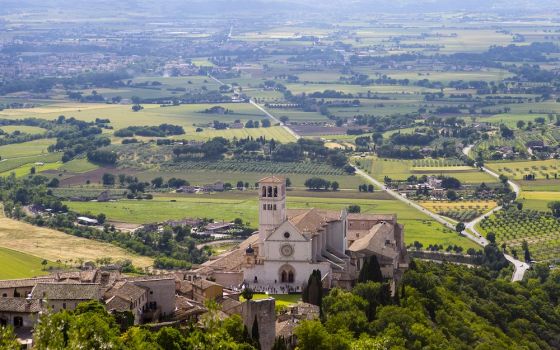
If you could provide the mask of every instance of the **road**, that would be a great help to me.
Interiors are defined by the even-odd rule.
[[[455,225],[445,219],[441,216],[432,212],[403,196],[397,192],[388,188],[382,183],[378,181],[368,174],[360,169],[356,169],[356,173],[364,178],[393,197],[427,215],[443,225],[455,231]],[[460,233],[464,236],[482,246],[486,246],[489,243],[486,238],[481,235],[476,228],[476,225],[485,217],[502,208],[497,207],[465,224],[465,229]],[[514,272],[512,276],[512,281],[518,281],[522,280],[525,272],[530,266],[526,263],[518,260],[509,255],[504,254],[505,258],[514,265]],[[296,140],[302,137],[291,129],[253,100],[250,98],[250,103],[265,114],[276,123],[280,124],[288,132],[296,138]],[[507,182],[518,197],[521,188],[511,180]],[[481,167],[483,171],[498,179],[500,175],[485,167]],[[469,145],[462,150],[465,155],[469,156],[471,150],[474,145]],[[210,75],[211,78],[221,85],[225,85],[220,80]]]
[[[279,124],[281,126],[290,134],[297,140],[298,140],[302,137],[290,128],[284,123],[277,118],[252,99],[251,100],[250,98],[249,103],[261,111],[275,123]],[[219,84],[222,85],[228,85],[211,75],[209,75],[209,77]]]
[[[514,272],[512,276],[512,281],[518,281],[522,280],[525,273],[530,267],[530,265],[522,261],[516,259],[512,256],[504,254],[505,258],[514,265]],[[481,238],[483,238],[481,234],[477,231],[476,226],[483,218],[492,214],[492,213],[501,209],[501,207],[496,207],[491,211],[481,216],[470,222],[466,226],[466,228],[471,230],[476,235]],[[508,184],[516,195],[517,198],[520,193],[520,187],[516,183],[511,180],[508,180]],[[499,178],[499,174],[495,173],[495,172],[488,168],[483,166],[481,169],[488,174],[496,178]],[[470,158],[470,152],[474,145],[470,145],[462,149],[464,155]],[[488,244],[487,241],[484,245]]]

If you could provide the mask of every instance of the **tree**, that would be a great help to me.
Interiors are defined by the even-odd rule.
[[[493,232],[489,232],[486,237],[488,241],[492,244],[495,244],[496,242],[496,236]]]
[[[290,178],[286,178],[286,187],[288,188],[292,186],[292,182],[291,182]]]
[[[320,309],[322,305],[323,289],[321,277],[321,271],[317,269],[318,270],[313,270],[312,274],[309,277],[307,284],[304,288],[302,295],[302,300],[308,303],[319,306]]]
[[[60,187],[59,186],[60,182],[58,178],[52,178],[48,184],[47,183],[47,187],[54,188]]]
[[[298,340],[298,350],[307,350],[330,349],[329,334],[325,328],[320,321],[314,320],[309,321],[304,319],[297,327],[294,332]]]
[[[459,222],[459,224],[458,222],[455,228],[456,232],[460,233],[465,230],[466,227],[464,223],[463,222]]]
[[[524,128],[525,124],[526,123],[522,120],[518,120],[520,121],[517,121],[516,125],[518,129],[520,129]]]
[[[112,174],[108,173],[104,173],[102,177],[102,181],[103,185],[108,186],[113,186],[115,183],[115,176]]]
[[[458,193],[452,190],[448,190],[446,194],[446,197],[451,201],[455,201],[459,198]]]
[[[337,191],[339,188],[339,183],[337,181],[333,181],[331,184],[331,188],[333,191]]]
[[[157,177],[152,180],[151,181],[152,186],[155,188],[161,188],[164,182],[164,181],[162,177]]]
[[[557,218],[560,218],[560,201],[559,201],[548,202],[547,206],[551,211],[552,215]]]
[[[350,205],[348,208],[348,213],[360,213],[361,211],[361,207],[358,205]]]
[[[251,333],[251,337],[253,340],[255,347],[257,347],[257,349],[260,349],[260,339],[259,328],[257,316],[256,314],[253,323]]]
[[[21,349],[21,345],[19,343],[12,327],[10,326],[4,326],[0,325],[0,349],[13,350],[17,350]]]
[[[313,190],[328,189],[330,186],[330,182],[324,179],[316,177],[314,177],[306,180],[304,184],[308,189]]]
[[[41,263],[43,267],[42,269],[45,270],[47,265],[48,265],[48,261],[45,259],[43,259]]]
[[[367,258],[364,258],[364,263],[361,269],[358,277],[358,281],[362,283],[370,281],[377,282],[382,282],[383,278],[380,266],[378,261],[377,256],[373,255]]]
[[[246,300],[252,300],[254,293],[252,289],[245,287],[241,293],[241,296]]]

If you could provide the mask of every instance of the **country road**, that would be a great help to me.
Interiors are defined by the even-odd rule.
[[[512,281],[518,281],[522,280],[525,273],[530,267],[530,265],[522,261],[516,259],[512,256],[504,254],[505,258],[514,265],[514,272],[512,276]],[[501,207],[496,207],[491,211],[485,214],[466,224],[466,228],[471,230],[473,232],[479,237],[482,237],[480,233],[476,230],[476,225],[485,217],[492,214],[492,213],[501,209]],[[516,195],[518,198],[520,194],[520,187],[516,183],[511,180],[508,180],[508,184]],[[488,168],[483,166],[481,169],[488,174],[496,178],[499,178],[499,174],[495,173],[495,172]],[[474,145],[470,145],[462,149],[464,155],[470,158],[470,152]],[[488,244],[487,241],[484,245]]]
[[[397,192],[388,188],[383,184],[362,170],[356,168],[356,174],[361,176],[396,199],[414,208],[432,218],[443,225],[455,231],[455,225],[445,219],[441,216],[432,212],[403,196]],[[485,246],[490,242],[477,231],[476,226],[482,219],[496,211],[501,209],[501,207],[497,207],[465,224],[465,229],[460,233],[481,246]],[[518,281],[522,280],[525,272],[530,266],[526,263],[518,260],[509,255],[504,254],[505,258],[514,265],[514,272],[512,275],[512,281]],[[250,98],[250,103],[268,116],[272,120],[280,125],[298,140],[302,137],[291,129],[277,118]],[[517,196],[519,196],[520,190],[519,186],[510,180],[508,183]],[[482,167],[483,171],[496,178],[500,176],[487,168]],[[469,157],[469,153],[474,145],[470,145],[462,149],[463,153]],[[224,83],[211,75],[208,76],[221,85],[224,85]]]

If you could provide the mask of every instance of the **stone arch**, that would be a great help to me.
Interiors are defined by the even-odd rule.
[[[295,269],[289,264],[285,264],[280,267],[279,272],[279,279],[281,283],[294,283],[295,281]]]

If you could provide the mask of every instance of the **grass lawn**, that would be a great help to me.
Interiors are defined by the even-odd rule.
[[[11,249],[20,252],[42,257],[50,261],[60,261],[61,263],[76,264],[81,258],[85,261],[93,261],[98,258],[109,257],[114,260],[130,259],[135,266],[142,267],[151,266],[154,260],[148,257],[139,256],[110,244],[73,236],[54,230],[35,226],[22,222],[6,218],[0,218],[0,247]]]
[[[229,221],[240,217],[251,226],[256,227],[258,223],[258,199],[254,191],[194,195],[159,195],[148,201],[126,200],[106,203],[92,202],[65,202],[71,209],[83,213],[90,212],[94,214],[105,213],[110,220],[134,223],[148,223],[188,217],[211,218],[219,221],[223,220]],[[478,245],[460,236],[418,211],[397,200],[391,199],[371,199],[355,197],[351,193],[335,198],[329,196],[328,192],[324,197],[316,196],[302,196],[301,191],[294,195],[288,194],[288,208],[316,208],[336,210],[340,210],[353,204],[360,205],[362,213],[397,213],[399,221],[405,225],[405,239],[408,245],[417,240],[425,245],[434,244],[452,245],[456,244],[462,246],[466,249]]]
[[[296,304],[301,300],[301,294],[259,294],[255,293],[253,296],[253,300],[260,300],[265,299],[271,297],[275,299],[275,303],[276,307],[289,306]],[[240,296],[240,301],[243,302],[244,298]]]
[[[38,257],[9,249],[0,247],[0,279],[6,279],[27,278],[47,274],[48,271],[43,270],[42,259]],[[50,262],[47,266],[54,266]]]

